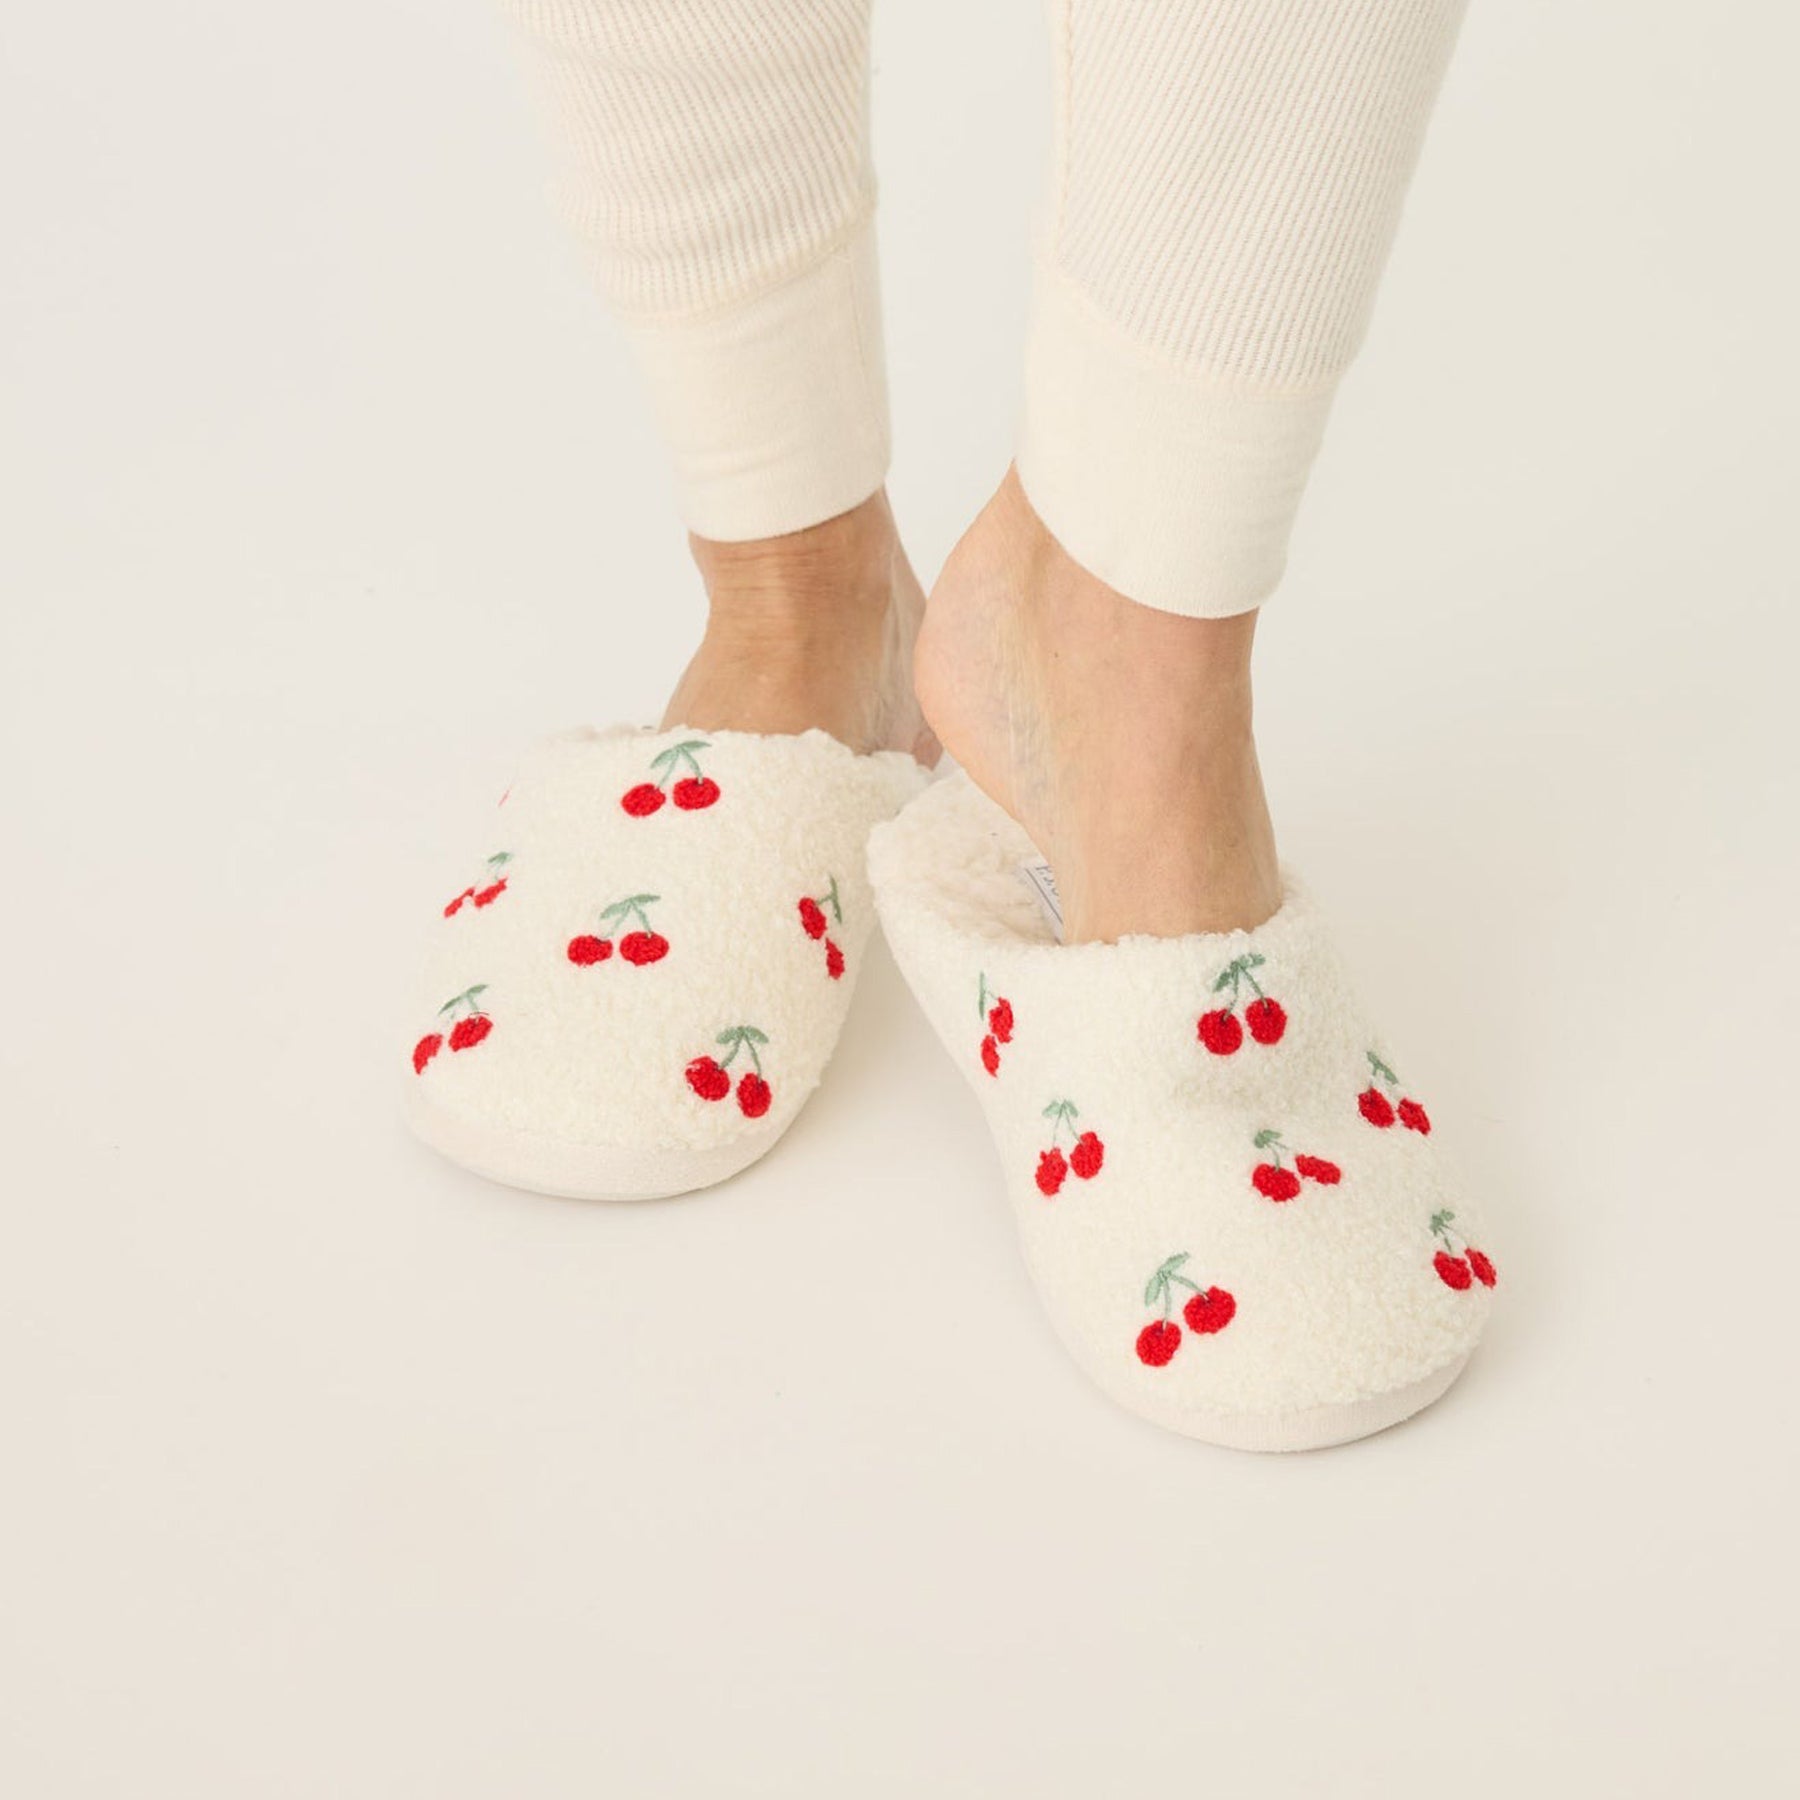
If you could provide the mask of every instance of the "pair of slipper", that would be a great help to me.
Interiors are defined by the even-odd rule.
[[[1059,1336],[1096,1384],[1130,1410],[1185,1435],[1236,1448],[1286,1451],[1349,1441],[1398,1422],[1442,1395],[1468,1361],[1496,1279],[1468,1204],[1450,1186],[1426,1111],[1362,1016],[1314,904],[1291,879],[1276,916],[1252,931],[1064,946],[1027,878],[1036,853],[1020,829],[960,775],[936,781],[902,752],[859,755],[819,731],[793,737],[619,729],[563,734],[532,754],[435,919],[407,1080],[408,1118],[423,1140],[460,1165],[510,1185],[571,1197],[624,1200],[672,1195],[720,1182],[766,1154],[791,1123],[831,1057],[877,915],[914,993],[980,1097],[999,1147],[1028,1262]]]

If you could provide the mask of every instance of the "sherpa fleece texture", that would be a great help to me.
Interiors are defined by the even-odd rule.
[[[860,756],[820,731],[794,737],[620,728],[567,732],[532,753],[463,863],[452,867],[429,943],[408,1045],[408,1115],[422,1136],[456,1160],[512,1184],[589,1197],[636,1198],[701,1186],[745,1166],[775,1142],[818,1081],[838,1037],[875,917],[864,864],[868,830],[925,785],[927,775],[903,753]]]
[[[960,776],[935,785],[871,838],[870,867],[890,945],[941,1037],[981,1099],[1000,1150],[1028,1261],[1059,1334],[1093,1379],[1128,1408],[1177,1431],[1248,1449],[1302,1449],[1367,1434],[1428,1403],[1454,1379],[1483,1328],[1495,1273],[1473,1210],[1446,1172],[1428,1111],[1356,1003],[1312,900],[1292,881],[1277,916],[1253,931],[1061,946],[1018,871],[1037,854],[1020,829]]]

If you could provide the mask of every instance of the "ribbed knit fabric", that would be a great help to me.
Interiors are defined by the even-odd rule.
[[[1075,558],[1130,597],[1178,613],[1216,617],[1256,607],[1277,585],[1295,512],[1338,380],[1358,346],[1464,0],[1051,0],[1057,71],[1057,153],[1028,345],[1018,470],[1035,508]],[[798,529],[856,505],[885,479],[889,444],[871,215],[867,0],[504,0],[526,32],[564,146],[566,208],[641,359],[672,451],[687,524],[709,538],[749,538]]]
[[[1358,347],[1465,0],[1053,0],[1057,77],[1057,163],[1036,286],[1018,467],[1030,500],[1074,558],[1132,598],[1176,613],[1217,617],[1254,608],[1273,590],[1283,569],[1290,528],[1338,379]]]
[[[561,206],[588,252],[600,291],[636,349],[673,459],[683,516],[691,531],[727,542],[793,531],[848,510],[882,485],[889,461],[889,433],[872,215],[874,188],[868,145],[868,0],[502,0],[521,30],[561,151]]]

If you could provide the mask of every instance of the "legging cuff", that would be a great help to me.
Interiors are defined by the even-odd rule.
[[[651,401],[671,451],[682,517],[690,530],[709,539],[737,541],[797,531],[847,511],[881,488],[889,466],[890,436],[873,221],[865,218],[840,245],[805,272],[747,300],[691,318],[622,321],[649,386]]]
[[[1018,476],[1032,505],[1064,548],[1083,566],[1134,601],[1192,617],[1224,617],[1254,609],[1274,590],[1283,571],[1291,527],[1330,409],[1336,380],[1289,388],[1186,371],[1127,339],[1058,270],[1044,265],[1038,272],[1026,352],[1025,398],[1017,454]]]

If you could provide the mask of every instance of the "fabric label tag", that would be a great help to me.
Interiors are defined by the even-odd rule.
[[[1017,871],[1020,879],[1032,893],[1058,941],[1062,941],[1063,921],[1061,905],[1053,873],[1047,861],[1040,858],[1020,862]]]

